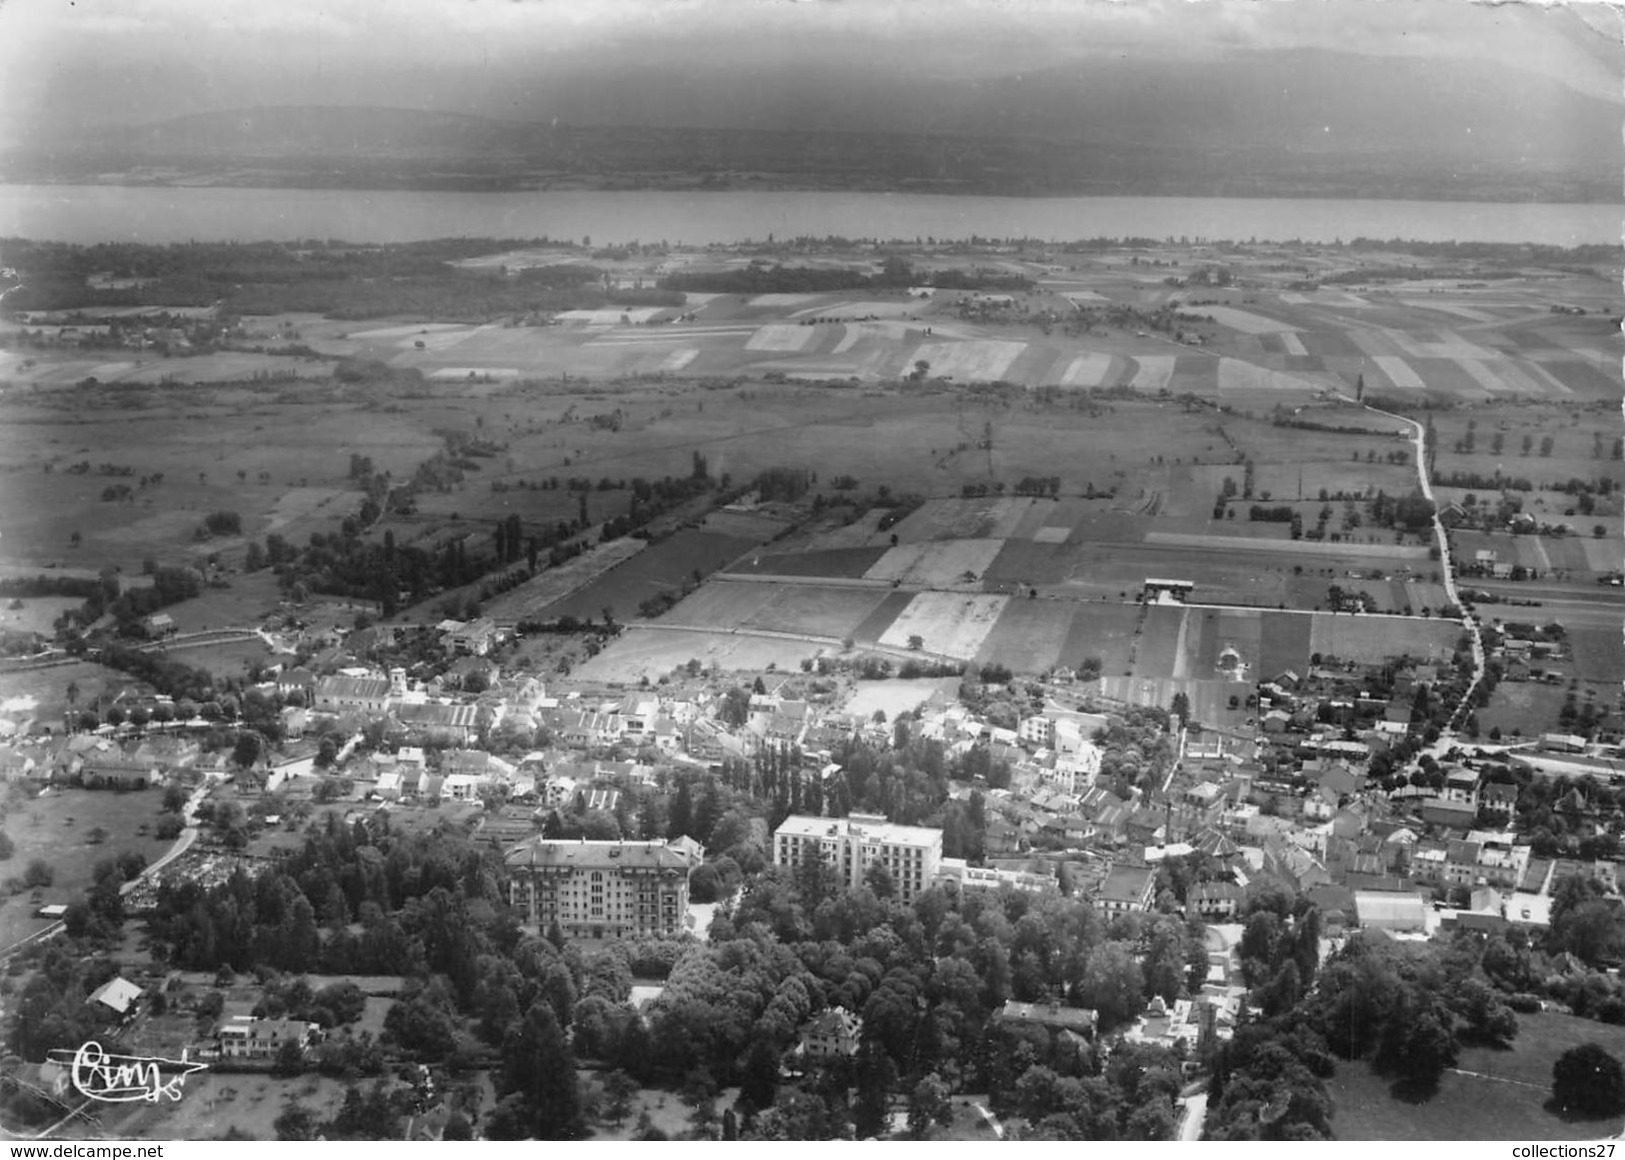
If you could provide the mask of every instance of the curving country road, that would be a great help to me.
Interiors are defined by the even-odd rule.
[[[1463,625],[1468,628],[1474,667],[1472,677],[1449,721],[1436,742],[1426,751],[1436,757],[1453,746],[1457,728],[1471,711],[1472,697],[1484,675],[1486,664],[1481,625],[1477,615],[1464,606],[1456,583],[1447,533],[1441,519],[1427,470],[1424,425],[1419,421],[1389,412],[1340,394],[1339,398],[1363,407],[1367,411],[1408,425],[1411,430],[1421,494],[1435,507],[1432,519],[1435,541],[1438,546],[1443,582],[1450,603],[1461,611]]]

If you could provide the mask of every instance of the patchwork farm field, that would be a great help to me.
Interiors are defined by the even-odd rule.
[[[639,604],[655,596],[670,593],[725,565],[756,545],[756,541],[702,530],[684,529],[605,571],[580,590],[543,608],[539,614],[546,620],[569,616],[585,620],[604,615],[606,609],[612,610],[614,618],[623,621],[637,615]]]
[[[1100,655],[1109,674],[1153,681],[1218,681],[1218,651],[1231,640],[1249,672],[1291,667],[1313,651],[1349,655],[1451,647],[1453,627],[1368,617],[1358,630],[1272,611],[1323,605],[1330,582],[1368,592],[1382,609],[1438,610],[1445,601],[1424,541],[1366,525],[1357,544],[1289,540],[1284,525],[1246,522],[1249,504],[1294,505],[1307,523],[1335,495],[1405,494],[1417,483],[1402,425],[1352,404],[1357,376],[1374,403],[1435,405],[1439,471],[1526,473],[1540,485],[1625,474],[1598,432],[1614,420],[1621,341],[1606,317],[1618,294],[1610,275],[1520,270],[1505,278],[1391,279],[1403,256],[1354,248],[1309,252],[1270,246],[1235,248],[1223,260],[1248,283],[1193,291],[1131,266],[1129,250],[1074,255],[998,254],[997,268],[1032,277],[1034,288],[1001,313],[967,293],[692,294],[683,306],[569,311],[550,318],[332,320],[297,314],[247,319],[249,342],[306,344],[318,358],[226,353],[165,360],[73,349],[0,357],[0,380],[28,388],[0,394],[0,565],[116,567],[133,580],[144,562],[240,565],[249,540],[275,533],[298,545],[340,531],[362,500],[349,469],[355,455],[405,481],[454,434],[488,443],[460,480],[420,491],[413,514],[391,516],[365,533],[435,550],[452,537],[488,538],[493,522],[516,514],[530,527],[576,518],[577,494],[559,480],[589,479],[589,524],[625,511],[627,480],[687,475],[697,454],[736,483],[781,466],[817,471],[814,491],[924,502],[885,532],[878,503],[848,525],[839,505],[780,540],[783,522],[712,524],[643,550],[611,544],[487,603],[488,616],[633,616],[639,604],[722,566],[779,583],[705,585],[657,626],[678,635],[736,627],[903,647],[916,634],[930,653],[1040,668]],[[1512,543],[1514,558],[1558,585],[1535,598],[1574,629],[1576,668],[1588,681],[1625,678],[1625,654],[1592,581],[1625,556],[1617,508],[1567,517],[1568,495],[1536,489],[1526,502],[1542,521],[1575,523],[1577,535]],[[1193,612],[1169,637],[1157,611],[1136,645],[1134,595],[1154,576],[1195,580],[1194,598],[1273,610],[1253,618]],[[236,573],[231,585],[172,611],[183,627],[242,623],[280,598],[271,578]],[[743,269],[748,256],[678,248],[660,259],[607,263],[621,286],[674,270]],[[240,513],[243,536],[198,540],[198,524],[213,510]],[[338,358],[379,359],[395,377],[330,379]],[[1232,519],[1210,518],[1226,479],[1239,485],[1250,461],[1254,495],[1231,499]],[[1211,252],[1168,246],[1180,276],[1214,260]],[[1022,477],[1055,480],[1061,499],[1013,495]],[[873,252],[853,249],[806,260],[874,269]],[[651,658],[682,645],[660,635],[635,642]],[[1171,329],[1145,320],[1166,305],[1185,313]],[[562,251],[517,256],[514,268],[560,260]],[[729,643],[729,664],[770,647]],[[921,270],[959,261],[922,253]],[[469,263],[494,272],[507,261],[488,256]],[[129,472],[130,493],[103,499]],[[321,382],[265,378],[291,370]]]
[[[794,639],[737,634],[722,630],[666,628],[655,624],[632,624],[602,652],[574,668],[572,678],[583,681],[610,684],[635,684],[647,676],[652,682],[695,659],[708,668],[713,663],[723,672],[758,672],[771,669],[796,670],[803,659],[840,653],[840,646],[798,641]]]
[[[913,598],[880,637],[880,643],[895,648],[910,648],[916,635],[922,640],[921,649],[930,653],[965,660],[974,658],[1008,602],[1008,597],[992,595],[967,595],[949,592],[922,592]]]

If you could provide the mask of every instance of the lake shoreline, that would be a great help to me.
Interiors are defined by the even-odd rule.
[[[1477,202],[1373,199],[1126,196],[1024,198],[974,194],[723,190],[566,190],[481,192],[272,188],[198,185],[0,184],[0,236],[69,242],[301,241],[314,238],[376,244],[455,237],[597,239],[600,245],[640,241],[692,246],[810,238],[958,241],[1024,239],[1056,244],[1100,238],[1333,244],[1358,238],[1427,242],[1530,244],[1564,247],[1619,244],[1622,210],[1613,204]]]

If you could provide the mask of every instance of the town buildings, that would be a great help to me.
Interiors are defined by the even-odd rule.
[[[506,863],[510,876],[510,904],[520,908],[528,924],[545,931],[556,925],[566,937],[594,939],[677,935],[686,929],[690,874],[701,860],[692,847],[673,846],[661,841],[557,841],[538,837],[525,842],[506,853]]]
[[[778,866],[795,867],[816,856],[835,869],[844,885],[854,888],[864,885],[870,866],[882,865],[889,871],[898,897],[905,905],[935,881],[941,863],[942,830],[889,823],[883,816],[854,814],[846,818],[827,818],[793,815],[785,819],[773,836],[773,863]]]

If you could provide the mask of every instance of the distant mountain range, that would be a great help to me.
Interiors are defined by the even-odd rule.
[[[1588,97],[1550,79],[1472,62],[1298,51],[1236,53],[1215,61],[1103,60],[981,81],[870,72],[833,79],[746,69],[704,75],[674,67],[536,82],[502,102],[512,119],[394,108],[277,107],[211,112],[11,148],[0,160],[6,180],[69,180],[95,174],[163,181],[168,170],[239,184],[500,188],[687,185],[931,190],[1023,194],[1190,194],[1612,201],[1622,184],[1621,105]]]

